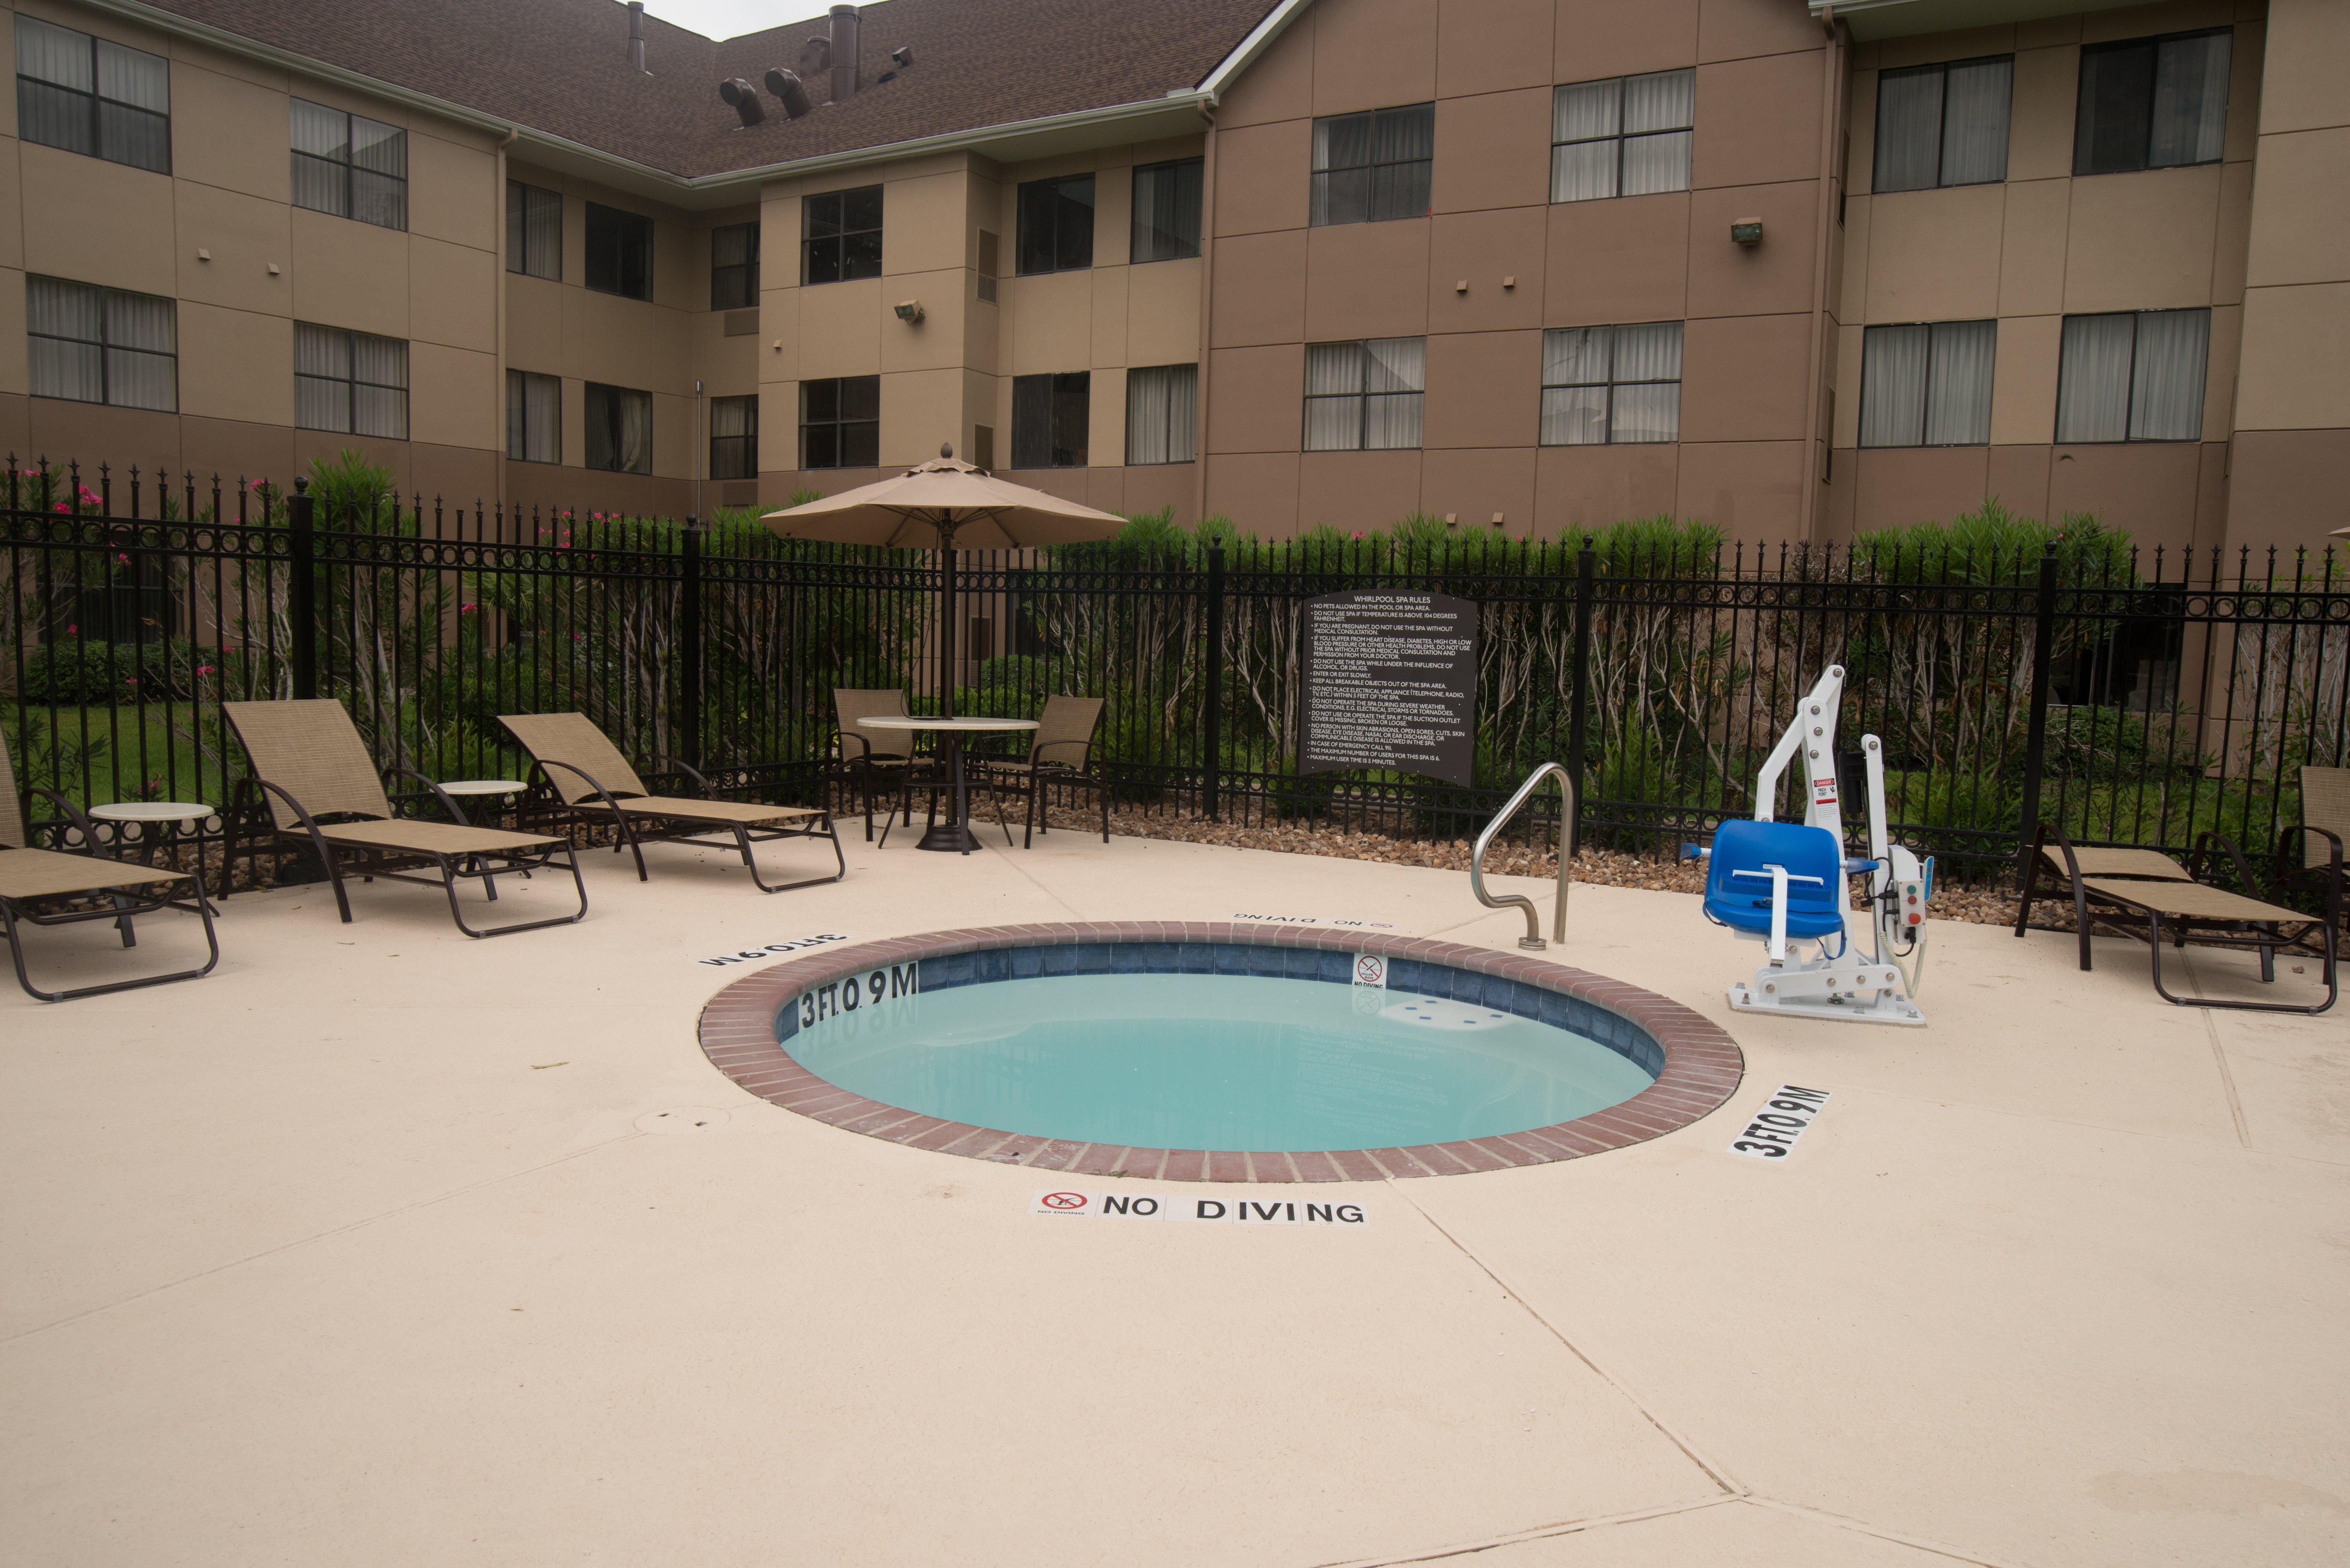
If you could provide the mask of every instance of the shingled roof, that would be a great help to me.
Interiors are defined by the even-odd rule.
[[[860,8],[863,89],[842,104],[824,103],[824,78],[810,82],[820,107],[795,122],[770,100],[764,123],[743,130],[715,91],[727,76],[759,81],[769,67],[795,67],[805,39],[828,32],[825,15],[721,42],[648,16],[646,76],[628,61],[626,9],[613,0],[148,0],[155,9],[680,176],[703,176],[1117,105],[1149,102],[1198,85],[1271,10],[1275,0],[884,0]],[[898,47],[911,46],[914,63],[889,82],[878,82]]]

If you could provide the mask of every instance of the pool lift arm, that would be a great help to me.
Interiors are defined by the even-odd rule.
[[[1791,884],[1821,879],[1795,877],[1781,860],[1716,867],[1710,878],[1706,914],[1741,937],[1765,943],[1767,961],[1750,981],[1731,985],[1728,998],[1735,1010],[1916,1026],[1926,1022],[1916,1002],[1925,949],[1924,916],[1931,894],[1932,863],[1889,841],[1882,742],[1873,733],[1862,738],[1866,775],[1869,857],[1843,857],[1843,824],[1834,743],[1845,670],[1832,665],[1798,706],[1796,715],[1765,761],[1755,783],[1755,822],[1772,824],[1780,778],[1800,751],[1804,765],[1803,828],[1825,830],[1832,836],[1843,871],[1828,901],[1848,917],[1849,877],[1865,875],[1871,950],[1866,961],[1851,951],[1848,929],[1816,938],[1789,937]],[[1748,886],[1767,876],[1771,888],[1767,921],[1752,908],[1752,900],[1718,898],[1731,878],[1748,878]],[[1814,957],[1797,960],[1790,946],[1800,940],[1814,944]],[[1687,844],[1684,857],[1711,858],[1711,850]]]

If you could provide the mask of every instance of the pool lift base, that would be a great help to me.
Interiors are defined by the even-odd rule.
[[[1928,1022],[1915,1001],[1923,965],[1925,910],[1932,889],[1932,863],[1887,840],[1882,743],[1875,734],[1863,736],[1868,790],[1870,858],[1846,857],[1833,742],[1845,670],[1833,665],[1799,705],[1798,713],[1757,776],[1755,820],[1724,822],[1711,847],[1683,845],[1683,857],[1711,860],[1704,911],[1708,919],[1765,946],[1769,961],[1747,981],[1732,984],[1726,994],[1734,1012],[1919,1028]],[[1808,802],[1804,823],[1776,823],[1771,817],[1780,776],[1798,749],[1804,753]],[[1847,878],[1866,875],[1872,943],[1866,960],[1852,951],[1846,907]],[[1795,958],[1794,943],[1811,943],[1814,957]]]

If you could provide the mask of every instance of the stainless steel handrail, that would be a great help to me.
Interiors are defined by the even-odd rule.
[[[1482,861],[1491,843],[1548,776],[1557,776],[1562,800],[1558,842],[1558,878],[1552,940],[1563,943],[1572,876],[1567,844],[1575,807],[1574,781],[1561,764],[1547,762],[1536,767],[1476,839],[1470,872],[1472,890],[1481,903],[1493,909],[1517,906],[1524,910],[1528,930],[1518,945],[1523,949],[1540,951],[1547,946],[1541,935],[1538,909],[1532,900],[1519,894],[1505,894],[1496,898],[1485,890],[1482,872]]]

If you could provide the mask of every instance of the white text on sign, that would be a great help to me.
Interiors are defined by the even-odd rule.
[[[850,940],[850,936],[845,933],[822,933],[776,942],[708,958],[694,961],[706,966],[723,966],[756,961]]]
[[[920,993],[918,961],[878,969],[813,987],[800,995],[800,1026],[808,1027],[824,1019],[852,1012],[893,999]]]
[[[1032,1200],[1032,1213],[1054,1216],[1270,1225],[1319,1225],[1358,1226],[1367,1223],[1367,1212],[1361,1204],[1281,1199],[1264,1201],[1238,1198],[1205,1198],[1084,1192],[1064,1189],[1036,1192]]]
[[[1367,919],[1332,918],[1305,915],[1259,914],[1237,912],[1232,917],[1234,921],[1297,925],[1323,925],[1341,929],[1390,930],[1396,929],[1392,923]]]
[[[1731,1151],[1762,1159],[1780,1160],[1790,1156],[1798,1139],[1831,1096],[1829,1092],[1783,1084],[1754,1116],[1731,1147]]]

